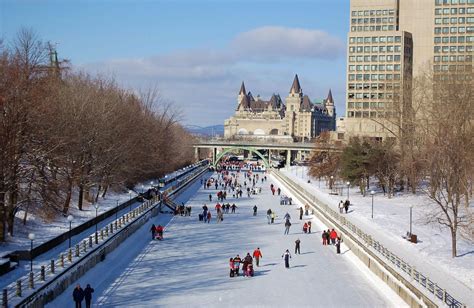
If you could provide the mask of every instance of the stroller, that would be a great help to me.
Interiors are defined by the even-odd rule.
[[[249,277],[253,277],[254,275],[254,271],[253,266],[252,264],[248,264],[247,267],[245,274],[245,276]]]

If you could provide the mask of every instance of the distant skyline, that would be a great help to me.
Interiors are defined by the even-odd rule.
[[[221,124],[233,113],[237,105],[236,97],[242,81],[253,95],[268,99],[272,93],[279,93],[283,98],[287,96],[294,74],[298,74],[304,93],[315,99],[325,98],[330,87],[335,98],[338,117],[345,113],[345,83],[346,41],[349,18],[349,0],[227,1],[183,1],[131,1],[120,0],[94,1],[26,0],[22,1],[0,0],[0,36],[8,45],[21,27],[32,28],[41,39],[55,43],[60,57],[69,59],[75,69],[114,77],[122,86],[139,90],[157,86],[164,100],[172,102],[182,112],[184,124],[203,126]]]

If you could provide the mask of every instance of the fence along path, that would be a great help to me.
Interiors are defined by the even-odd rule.
[[[420,293],[425,295],[427,302],[432,300],[424,294],[428,294],[434,297],[450,307],[462,308],[466,306],[445,289],[437,283],[433,281],[426,275],[417,270],[414,266],[405,261],[401,258],[385,247],[371,235],[366,233],[337,212],[332,209],[326,204],[282,173],[278,171],[271,171],[276,177],[287,185],[300,193],[310,204],[315,209],[328,220],[339,226],[339,228],[350,232],[360,244],[360,246],[379,259],[385,266],[389,270],[395,271],[395,274],[403,274],[398,275],[409,288],[419,290]],[[408,280],[413,280],[417,284],[411,284]],[[373,252],[377,253],[375,256]]]
[[[74,246],[60,254],[57,258],[42,266],[39,271],[30,273],[12,283],[2,290],[2,307],[8,307],[12,305],[16,307],[41,307],[58,295],[77,279],[96,264],[104,259],[107,254],[118,246],[125,239],[145,223],[150,217],[158,214],[162,204],[159,196],[145,202],[130,212],[125,214],[98,231],[93,233]],[[206,165],[190,173],[186,179],[164,191],[169,196],[177,193],[208,170]],[[62,278],[57,287],[48,290],[52,283]],[[70,279],[63,278],[69,272],[73,272]]]

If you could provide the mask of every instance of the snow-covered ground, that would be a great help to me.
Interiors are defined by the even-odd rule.
[[[177,202],[184,202],[193,208],[191,217],[159,215],[131,236],[102,262],[77,281],[82,287],[89,283],[96,289],[93,295],[94,306],[101,307],[243,307],[406,307],[405,303],[380,280],[365,268],[346,246],[342,245],[342,254],[337,255],[334,246],[321,246],[321,231],[328,228],[311,216],[303,218],[313,221],[312,234],[302,234],[302,221],[298,220],[297,209],[302,204],[280,205],[278,196],[272,196],[269,188],[270,182],[279,185],[271,176],[263,185],[262,194],[227,201],[238,205],[237,214],[225,214],[223,223],[217,224],[215,218],[214,201],[211,206],[213,217],[210,224],[199,222],[197,216],[203,204],[208,202],[209,193],[215,194],[216,190],[204,190],[198,181],[178,197]],[[262,250],[263,256],[260,267],[255,267],[255,277],[249,278],[239,277],[229,278],[228,260],[238,254],[242,257],[258,247]],[[66,307],[72,305],[73,285],[48,306],[50,307]],[[163,241],[151,241],[149,229],[151,223],[167,224]],[[284,235],[283,216],[287,211],[292,215],[292,226],[289,235]],[[292,252],[291,269],[285,269],[281,256],[287,248]],[[268,226],[265,213],[269,207],[278,214],[275,224]],[[301,255],[294,255],[294,242],[298,237],[301,241]],[[258,205],[258,216],[252,216],[253,205]],[[288,194],[283,186],[282,192]]]
[[[370,195],[363,197],[357,187],[351,187],[349,191],[350,200],[352,205],[346,218],[380,242],[400,257],[412,264],[420,271],[442,287],[462,298],[464,303],[474,307],[474,244],[458,237],[458,257],[451,258],[451,237],[448,229],[442,229],[437,225],[429,225],[425,223],[425,218],[432,205],[429,199],[421,194],[415,195],[410,193],[400,194],[390,199],[383,195],[382,191],[373,186],[375,192],[374,201],[374,218],[371,220],[372,200]],[[289,177],[305,189],[337,211],[339,201],[347,199],[347,187],[345,184],[341,195],[330,195],[331,190],[326,186],[326,181],[310,178],[307,174],[307,167],[293,166],[289,169],[281,169],[282,173]],[[415,244],[409,242],[402,238],[409,229],[410,206],[413,206],[412,232],[418,236],[419,243]],[[312,182],[307,183],[308,179]]]
[[[65,217],[59,216],[52,221],[45,222],[40,219],[35,219],[34,215],[28,215],[28,222],[24,226],[19,220],[20,212],[17,216],[15,231],[15,237],[10,237],[7,242],[0,244],[0,256],[3,256],[13,251],[23,249],[28,250],[30,247],[30,242],[28,238],[28,233],[35,233],[34,246],[40,245],[56,236],[69,230],[69,224]],[[112,192],[107,194],[106,198],[99,198],[99,205],[98,214],[110,210],[140,193],[151,188],[151,180],[150,182],[138,184],[134,190],[129,192],[119,193]],[[30,270],[30,261],[20,261],[19,266],[5,275],[0,276],[0,289],[2,289],[14,281],[27,274]],[[43,265],[52,259],[57,259],[59,254],[67,250],[69,243],[66,241],[35,258],[33,264],[33,268],[36,272]],[[73,228],[95,217],[95,209],[93,205],[86,205],[83,211],[79,211],[75,205],[70,209],[70,213],[74,218],[72,225]],[[81,233],[73,236],[71,239],[71,245],[73,246],[94,232],[96,226],[92,226]],[[115,220],[115,215],[113,215],[97,224],[98,230]],[[127,207],[117,213],[118,218],[128,212],[131,208]],[[186,170],[180,170],[170,174],[171,177],[178,175]],[[139,206],[142,202],[136,202],[131,205],[132,209]],[[155,187],[159,181],[154,181]],[[168,188],[165,185],[164,189]]]

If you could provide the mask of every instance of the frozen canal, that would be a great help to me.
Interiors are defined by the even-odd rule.
[[[211,192],[215,201],[216,189],[204,190],[199,180],[178,197],[178,202],[185,202],[193,208],[191,217],[161,215],[156,217],[133,235],[113,253],[107,256],[106,260],[80,279],[79,283],[84,287],[89,282],[94,288],[93,305],[99,307],[289,307],[401,307],[406,306],[385,284],[365,269],[354,255],[343,244],[342,254],[337,255],[334,246],[321,246],[321,232],[325,227],[313,217],[303,217],[303,221],[299,220],[297,208],[302,205],[293,197],[293,205],[279,205],[279,196],[272,196],[269,186],[272,182],[277,187],[281,187],[270,175],[267,182],[257,184],[263,188],[261,194],[235,199],[230,196],[226,201],[238,205],[236,214],[224,214],[224,222],[217,224],[215,218],[215,202],[209,203],[208,197]],[[251,278],[237,277],[229,278],[228,259],[239,254],[242,258],[257,247],[261,249],[263,256],[259,267],[255,267],[255,276]],[[151,241],[150,227],[152,223],[167,224],[163,241]],[[49,307],[72,307],[72,286],[64,294],[51,303]],[[210,224],[199,222],[197,216],[204,202],[208,205],[213,216]],[[283,217],[287,211],[291,215],[292,224],[289,235],[284,235]],[[266,212],[270,208],[278,214],[274,225],[267,225]],[[302,224],[309,219],[313,220],[312,234],[302,234]],[[285,269],[282,255],[287,248],[291,251],[290,269]],[[294,255],[294,242],[298,237],[301,241],[301,255]],[[252,208],[256,204],[258,208],[258,216],[252,216]],[[282,188],[282,194],[287,194],[286,188]],[[243,183],[243,174],[239,178]]]

